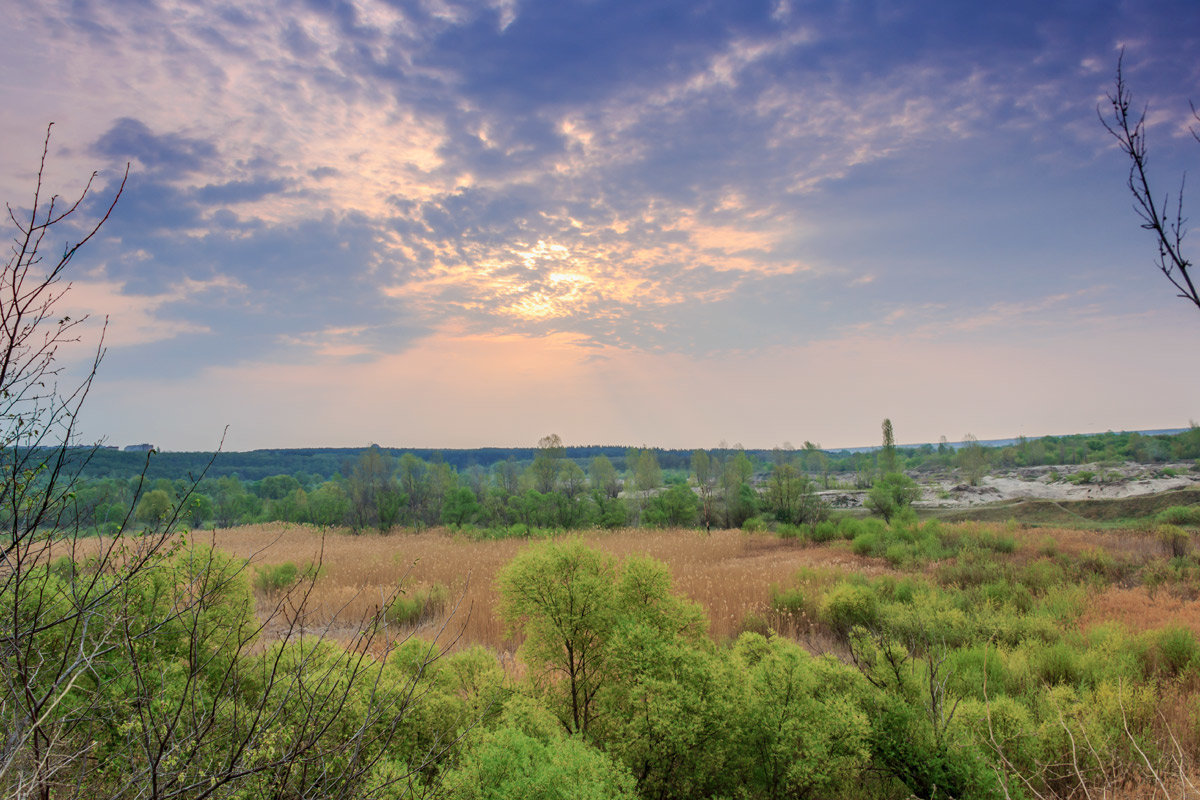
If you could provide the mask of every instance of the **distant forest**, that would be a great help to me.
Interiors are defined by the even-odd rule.
[[[82,466],[82,478],[134,478],[145,472],[146,479],[185,479],[205,473],[210,477],[232,476],[249,483],[279,474],[302,478],[302,483],[334,479],[343,474],[365,448],[309,448],[267,449],[239,452],[157,452],[148,460],[147,452],[130,452],[106,448],[95,451]],[[978,443],[988,455],[988,462],[997,468],[1051,465],[1070,465],[1109,461],[1134,461],[1140,463],[1161,463],[1199,458],[1196,446],[1197,427],[1166,433],[1115,432],[1002,440],[1003,444]],[[426,462],[444,463],[460,473],[475,466],[490,469],[499,463],[511,460],[522,466],[533,462],[537,447],[490,447],[470,449],[380,448],[382,453],[397,458],[407,452]],[[860,470],[864,454],[871,459],[876,448],[851,448],[827,451],[807,441],[798,451],[787,444],[771,449],[744,449],[737,445],[707,449],[713,455],[741,452],[763,465],[777,461],[780,451],[796,453],[813,461],[813,450],[822,453],[826,462],[808,468],[815,472],[825,468],[840,476]],[[925,472],[954,466],[952,455],[971,441],[896,447],[905,470]],[[628,446],[565,446],[564,457],[585,467],[597,456],[606,456],[621,470],[628,469],[624,461]],[[651,448],[663,470],[689,470],[693,450]]]
[[[101,533],[178,522],[195,529],[277,521],[384,531],[397,527],[456,526],[491,536],[529,535],[533,531],[625,526],[722,527],[817,524],[829,515],[821,490],[894,490],[902,505],[916,488],[911,478],[950,473],[971,484],[995,469],[1056,465],[1189,462],[1200,470],[1200,426],[1172,434],[1111,433],[1018,440],[992,447],[969,438],[965,443],[828,452],[807,441],[801,448],[688,450],[564,446],[558,436],[547,436],[534,448],[486,448],[470,450],[394,449],[295,449],[213,453],[136,453],[109,449],[69,451],[79,478],[64,525]]]

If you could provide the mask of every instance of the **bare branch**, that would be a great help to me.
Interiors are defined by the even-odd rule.
[[[1193,265],[1182,252],[1187,230],[1187,221],[1183,213],[1183,199],[1186,176],[1182,177],[1173,215],[1168,213],[1171,203],[1167,194],[1159,204],[1150,183],[1146,140],[1146,120],[1148,108],[1144,106],[1139,110],[1133,105],[1133,96],[1126,83],[1123,70],[1123,49],[1117,63],[1114,91],[1107,95],[1109,106],[1107,114],[1101,107],[1097,109],[1102,125],[1116,139],[1121,150],[1130,161],[1127,185],[1134,199],[1134,210],[1142,221],[1141,227],[1155,234],[1157,249],[1157,266],[1178,292],[1177,296],[1190,302],[1200,309],[1200,296],[1190,271]],[[1192,132],[1199,142],[1200,137],[1194,127]]]

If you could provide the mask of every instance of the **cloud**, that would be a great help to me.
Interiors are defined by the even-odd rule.
[[[156,171],[161,170],[177,174],[195,172],[208,166],[217,155],[217,150],[213,142],[174,133],[156,135],[141,121],[126,116],[115,121],[110,129],[93,144],[92,149],[97,155],[118,159],[135,160],[148,169]]]
[[[1094,320],[1142,296],[1123,275],[1139,251],[1106,233],[1126,205],[1113,191],[1092,104],[1105,87],[1116,32],[1130,34],[1130,74],[1147,75],[1155,108],[1191,87],[1191,45],[1178,34],[1198,11],[1173,1],[1163,15],[1112,6],[1084,15],[1058,4],[962,5],[933,12],[917,4],[747,2],[616,4],[545,0],[342,1],[241,5],[48,2],[14,8],[0,52],[31,56],[25,38],[58,55],[50,69],[27,76],[15,107],[31,119],[68,113],[80,142],[69,163],[135,161],[127,193],[89,256],[98,266],[84,306],[112,305],[131,320],[115,342],[110,368],[121,377],[201,374],[310,365],[367,380],[389,365],[434,371],[455,346],[482,354],[490,337],[533,359],[537,341],[608,367],[634,357],[648,380],[666,362],[719,371],[718,359],[793,351],[836,337],[932,337],[942,328],[980,343],[1003,332]],[[1087,283],[1115,287],[1086,295],[1074,291]],[[483,370],[484,355],[461,364]],[[784,358],[760,365],[786,371]]]

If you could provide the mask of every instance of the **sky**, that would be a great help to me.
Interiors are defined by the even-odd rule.
[[[7,4],[0,39],[0,194],[16,211],[29,207],[46,124],[54,121],[45,185],[65,197],[77,194],[93,169],[99,174],[81,214],[99,214],[129,164],[129,179],[110,220],[73,262],[61,311],[90,317],[82,345],[62,351],[65,385],[106,318],[105,357],[78,424],[83,438],[195,450],[325,446],[457,447],[528,446],[552,432],[568,443],[676,447],[876,444],[887,416],[900,443],[1184,426],[1200,416],[1200,312],[1177,297],[1154,263],[1154,239],[1139,227],[1125,183],[1128,165],[1098,120],[1123,47],[1125,76],[1146,117],[1154,191],[1175,197],[1184,171],[1200,163],[1189,100],[1200,102],[1200,3],[1180,1],[736,0],[237,0],[45,0]]]

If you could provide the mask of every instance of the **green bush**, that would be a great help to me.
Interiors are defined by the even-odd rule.
[[[1161,669],[1171,675],[1178,675],[1190,670],[1200,667],[1200,645],[1192,631],[1180,626],[1172,626],[1159,631],[1156,651]]]
[[[802,590],[798,588],[790,588],[782,589],[773,586],[771,590],[771,605],[775,610],[786,613],[796,615],[813,611],[812,605]]]
[[[856,535],[852,542],[852,550],[856,555],[865,556],[872,555],[876,553],[880,547],[880,538],[878,534],[867,532]]]
[[[440,779],[442,792],[451,800],[494,800],[498,798],[519,797],[528,800],[610,800],[636,800],[635,783],[628,770],[616,763],[601,749],[590,746],[585,740],[564,735],[552,715],[538,707],[505,712],[502,725],[492,730],[475,730],[469,737],[459,762]]]
[[[741,527],[743,531],[756,533],[768,530],[768,524],[760,517],[754,516],[745,520]]]
[[[1063,641],[1037,648],[1032,655],[1031,661],[1035,673],[1041,682],[1050,685],[1064,684],[1076,685],[1082,676],[1079,655],[1071,646]]]
[[[410,593],[401,591],[388,605],[385,611],[386,622],[400,626],[417,624],[443,611],[449,596],[449,590],[442,584],[434,584],[427,587],[417,587]]]
[[[869,491],[865,503],[866,507],[878,514],[885,520],[889,520],[906,509],[921,496],[921,490],[912,479],[901,473],[889,473],[882,476]]]
[[[787,523],[780,523],[776,529],[776,534],[782,539],[807,539],[808,535],[806,530],[800,526]]]
[[[257,592],[271,594],[286,590],[295,584],[301,577],[301,573],[294,562],[289,561],[278,564],[257,566],[252,584]]]
[[[1051,588],[1066,582],[1066,573],[1060,565],[1046,558],[1028,563],[1020,572],[1017,580],[1035,595],[1042,595]]]
[[[1106,579],[1111,579],[1117,576],[1119,569],[1113,556],[1107,551],[1100,548],[1091,548],[1080,554],[1077,562],[1081,571]]]
[[[885,559],[894,567],[901,567],[913,561],[914,557],[913,548],[909,545],[901,542],[897,542],[887,546],[884,553]]]
[[[853,517],[843,517],[838,522],[838,535],[843,539],[847,541],[851,541],[863,533],[867,531],[864,521]]]
[[[1200,504],[1188,506],[1171,506],[1159,512],[1155,517],[1155,521],[1160,523],[1179,526],[1181,525],[1200,526]]]
[[[826,520],[814,525],[809,535],[813,541],[819,543],[823,543],[831,541],[839,537],[839,531],[838,524],[831,520]]]
[[[871,587],[846,583],[841,583],[827,593],[822,602],[820,612],[822,620],[839,635],[846,636],[856,626],[871,628],[877,627],[880,620],[880,608],[878,599]]]
[[[1004,572],[1003,566],[980,551],[971,549],[962,551],[954,561],[941,565],[937,572],[939,582],[947,586],[955,586],[966,589],[1002,579]]]
[[[1174,524],[1162,524],[1157,531],[1159,540],[1162,544],[1169,558],[1183,558],[1191,554],[1191,534]]]

